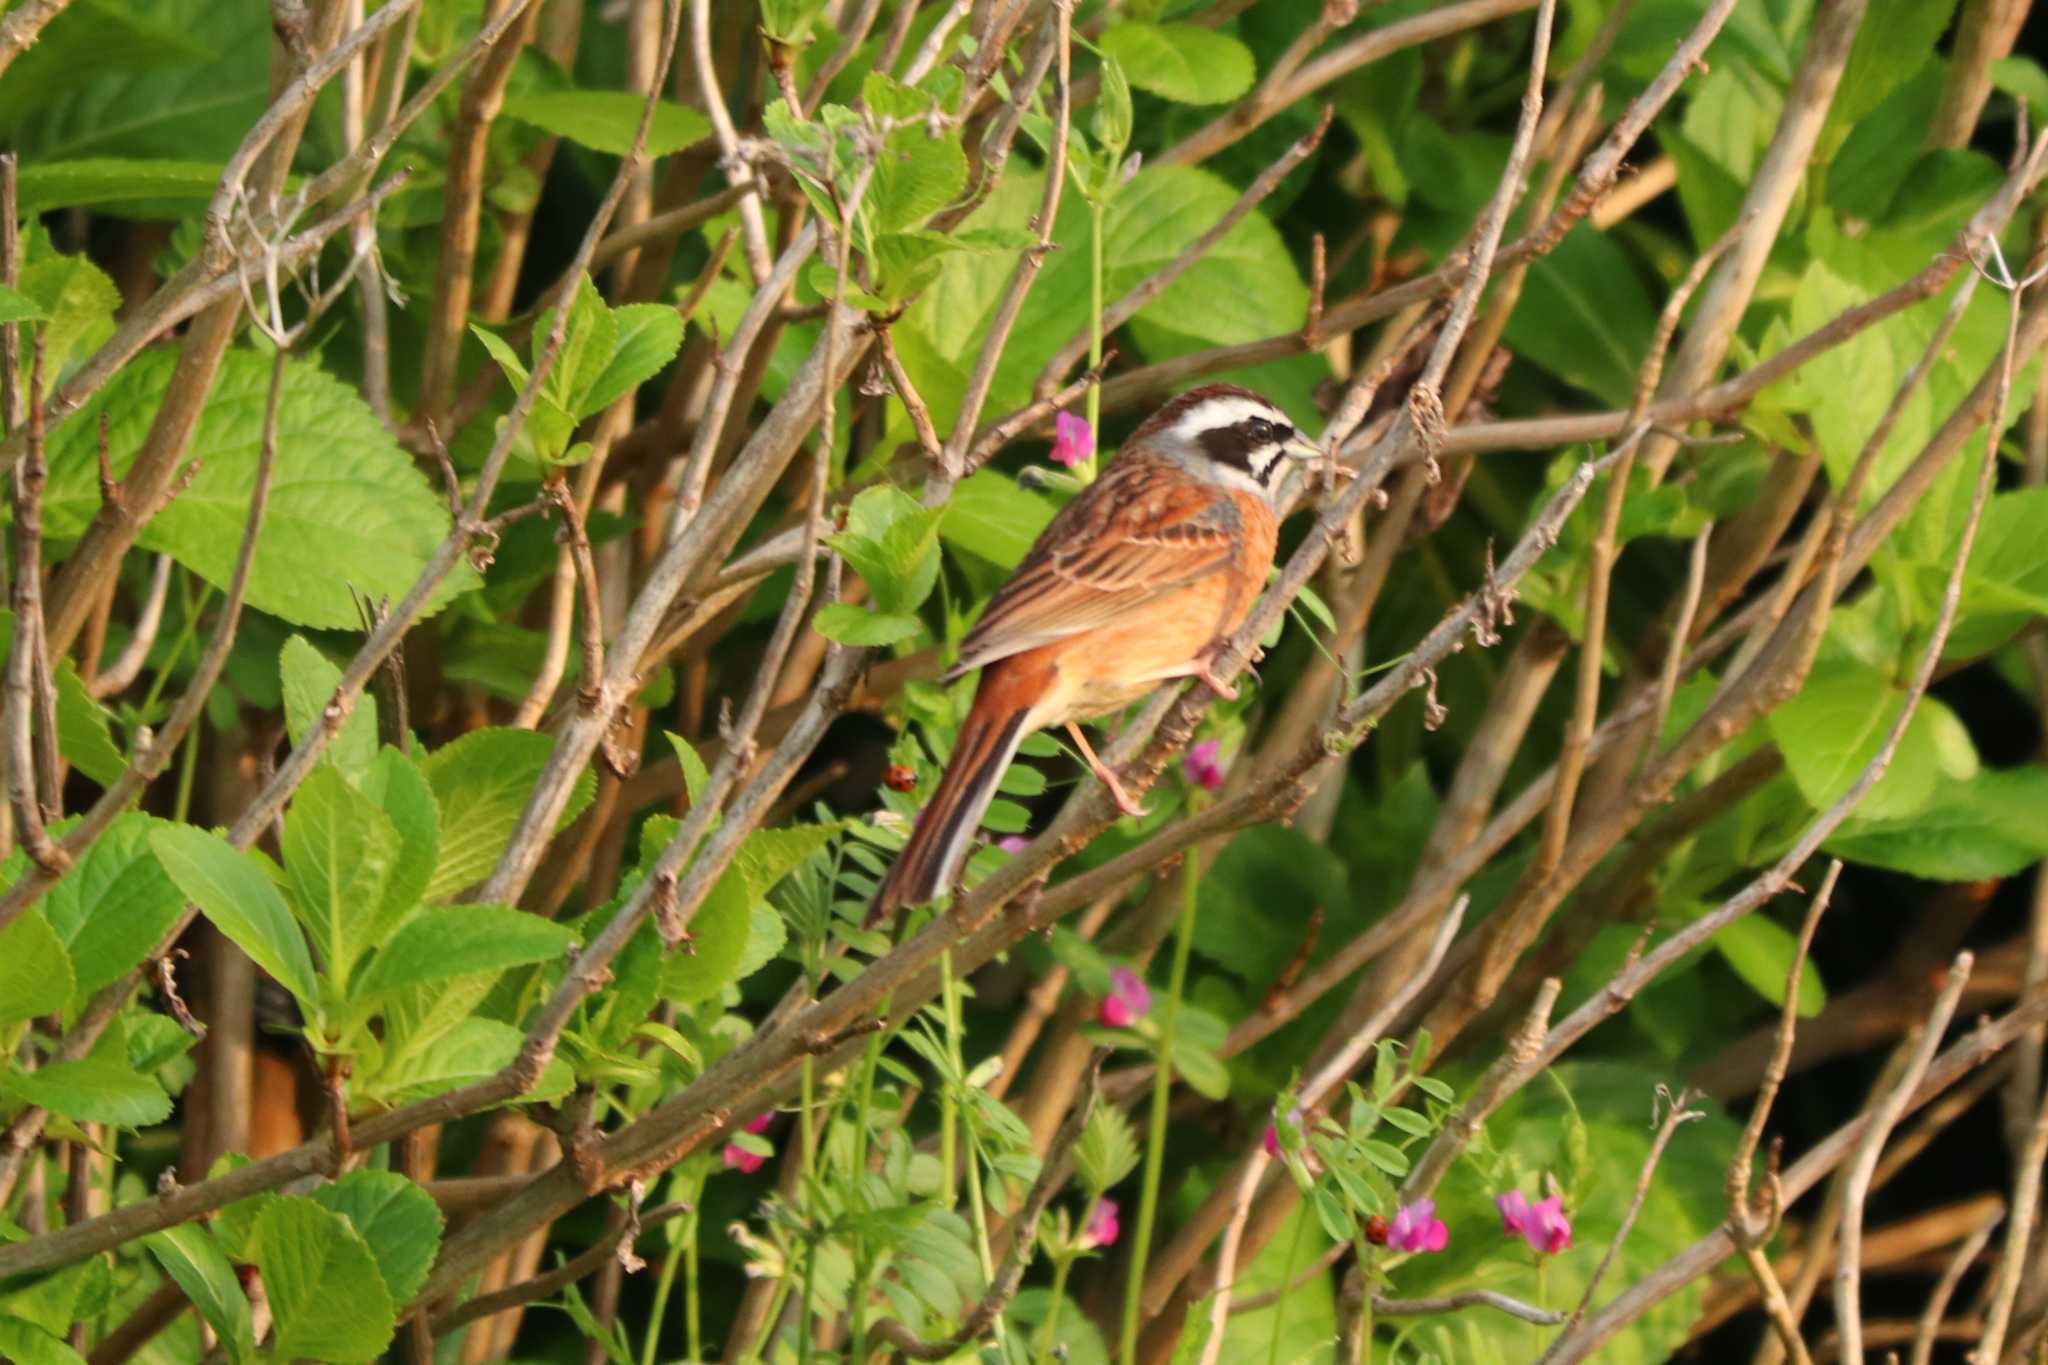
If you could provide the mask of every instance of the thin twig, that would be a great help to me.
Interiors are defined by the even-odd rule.
[[[126,690],[139,675],[155,642],[160,628],[174,561],[168,554],[158,554],[152,568],[151,580],[129,641],[115,661],[96,675],[89,689],[96,699],[104,700]]]
[[[1562,1331],[1539,1361],[1539,1365],[1548,1365],[1559,1346],[1585,1317],[1601,1283],[1617,1256],[1644,1204],[1656,1169],[1670,1140],[1684,1123],[1706,1117],[1706,1111],[1686,1107],[1697,1092],[1680,1090],[1675,1096],[1660,1086],[1657,1093],[1665,1106],[1665,1113],[1645,1158],[1631,1202]]]
[[[1121,327],[1168,288],[1208,252],[1320,145],[1334,115],[1334,106],[1326,105],[1315,127],[1294,142],[1246,188],[1222,216],[1164,266],[1105,307],[1099,324],[1104,337]],[[1062,378],[1087,352],[1091,332],[1083,327],[1043,365],[1034,387],[1034,395],[1041,398],[1058,388]]]
[[[1914,1337],[1909,1365],[1930,1365],[1937,1329],[1945,1316],[1948,1305],[1963,1276],[1971,1269],[2004,1216],[2003,1210],[1995,1210],[1960,1244],[1943,1271],[1924,1308]]]
[[[720,83],[710,41],[709,0],[690,0],[690,51],[698,86],[721,153],[721,165],[732,188],[739,191],[738,207],[748,268],[757,287],[768,282],[773,257],[770,252],[757,175],[742,150]]]

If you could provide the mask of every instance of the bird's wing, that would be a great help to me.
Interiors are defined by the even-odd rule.
[[[960,660],[948,676],[956,676],[988,663],[1129,617],[1158,597],[1229,568],[1242,534],[1242,515],[1226,493],[1189,478],[1163,461],[1125,456],[1056,516],[963,642]]]

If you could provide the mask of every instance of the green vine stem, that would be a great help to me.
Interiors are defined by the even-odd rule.
[[[1193,939],[1200,880],[1199,858],[1184,854],[1182,905],[1177,925],[1169,988],[1160,1030],[1139,1209],[1134,1232],[1124,1306],[1119,1357],[1123,1365],[1135,1365],[1144,1278],[1156,1211],[1163,1164],[1177,1030]]]

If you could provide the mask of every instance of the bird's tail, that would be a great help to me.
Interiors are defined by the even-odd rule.
[[[935,794],[919,814],[910,839],[878,889],[865,922],[871,926],[892,917],[901,907],[933,900],[951,888],[959,876],[972,839],[1004,773],[1027,732],[1028,708],[987,712],[977,704],[967,718]]]

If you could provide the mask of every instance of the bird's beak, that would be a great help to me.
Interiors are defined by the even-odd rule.
[[[1298,432],[1280,447],[1283,456],[1292,459],[1307,462],[1323,461],[1326,457],[1325,451],[1318,445]]]

